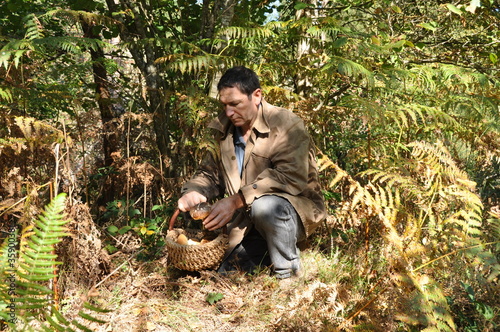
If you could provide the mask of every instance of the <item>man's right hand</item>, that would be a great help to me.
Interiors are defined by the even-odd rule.
[[[188,211],[195,207],[197,204],[202,203],[207,201],[207,198],[203,195],[195,191],[191,191],[183,195],[178,201],[178,209],[184,212]]]

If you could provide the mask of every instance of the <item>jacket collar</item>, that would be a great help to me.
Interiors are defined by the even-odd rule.
[[[268,120],[269,114],[268,108],[269,110],[269,105],[264,99],[261,103],[261,107],[259,107],[259,111],[258,112],[257,117],[252,128],[262,134],[265,134],[270,132],[269,124]]]
[[[258,113],[252,129],[257,131],[262,134],[269,133],[270,129],[269,130],[268,120],[269,114],[268,110],[270,105],[264,100],[261,103],[261,107],[259,107]],[[226,137],[232,124],[228,117],[226,116],[224,111],[209,123],[208,127],[216,130],[222,133],[224,138]]]

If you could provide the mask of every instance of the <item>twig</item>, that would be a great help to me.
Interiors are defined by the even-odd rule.
[[[125,261],[116,268],[109,274],[103,279],[91,288],[91,290],[97,289],[98,287],[110,277],[115,274],[118,270],[120,270],[122,266],[129,262],[129,261],[145,249],[142,249],[133,254]]]
[[[376,300],[379,296],[385,292],[388,288],[387,287],[383,289],[382,288],[381,292],[376,295],[371,299],[357,311],[353,314],[348,317],[346,321],[350,321],[351,320],[358,315],[367,307]]]
[[[126,146],[127,152],[126,150],[127,158],[127,172],[126,193],[126,207],[127,225],[131,224],[130,223],[129,207],[130,191],[130,180],[131,176],[130,170],[131,172],[130,157],[130,140],[131,120],[131,116],[129,113],[128,119],[128,123],[126,139]]]
[[[495,242],[484,243],[464,248],[461,248],[453,251],[441,256],[434,259],[410,271],[413,272],[417,271],[441,259],[454,254],[458,253],[458,252],[483,246],[500,243],[500,241],[493,241]]]
[[[0,216],[1,216],[8,211],[12,209],[17,205],[21,203],[29,197],[27,196],[24,197],[20,199],[16,202],[14,203],[10,206],[6,208],[1,213],[0,211]]]

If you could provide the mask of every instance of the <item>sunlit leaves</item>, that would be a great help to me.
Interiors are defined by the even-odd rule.
[[[460,16],[462,16],[462,11],[454,5],[450,3],[449,3],[447,4],[446,5],[446,6],[450,11],[451,12],[456,14]]]
[[[29,14],[25,19],[26,36],[24,37],[28,40],[39,39],[44,37],[43,31],[43,27],[41,23],[38,18],[33,14]]]
[[[341,74],[356,80],[361,77],[363,82],[369,86],[374,86],[374,78],[372,73],[362,65],[350,59],[334,56],[329,59],[328,63],[321,69],[328,72],[337,71]]]
[[[314,5],[302,2],[297,2],[294,7],[295,10],[302,10],[312,6]]]
[[[108,16],[81,10],[59,9],[51,10],[44,14],[49,18],[63,19],[67,22],[71,22],[77,24],[83,21],[93,25],[101,25],[111,27],[117,27],[122,28],[122,23],[114,18]]]
[[[426,29],[431,31],[434,32],[436,31],[438,27],[438,23],[433,21],[429,22],[424,22],[417,25],[419,26]]]
[[[229,66],[233,63],[233,59],[227,58],[226,59],[209,55],[193,56],[189,56],[181,54],[167,58],[162,58],[157,61],[160,62],[165,62],[168,68],[172,70],[177,70],[183,73],[197,73],[203,70],[210,70],[225,63],[225,66]]]
[[[8,102],[12,102],[13,100],[12,94],[10,90],[2,88],[0,88],[0,100],[2,100]]]
[[[489,56],[490,61],[494,64],[496,64],[498,62],[498,58],[497,54],[493,53],[490,53]]]
[[[274,32],[270,29],[266,27],[251,28],[243,27],[227,27],[219,30],[218,35],[222,36],[226,36],[229,40],[234,39],[239,39],[252,37],[255,38],[265,38],[274,36]],[[277,23],[272,23],[271,26],[276,24]]]
[[[35,46],[30,42],[26,40],[11,40],[10,42],[6,43],[3,47],[0,52],[0,66],[8,69],[12,64],[14,67],[18,67],[22,60],[23,56],[33,50],[34,50]]]

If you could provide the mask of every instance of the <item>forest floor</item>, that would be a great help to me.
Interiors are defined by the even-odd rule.
[[[211,270],[196,272],[180,271],[169,264],[166,248],[152,246],[150,242],[141,242],[136,232],[128,231],[120,236],[106,231],[106,225],[96,226],[84,204],[74,206],[71,213],[75,220],[70,227],[72,236],[66,238],[59,246],[59,260],[63,263],[60,268],[58,281],[60,312],[70,321],[74,318],[94,332],[145,332],[150,331],[195,332],[268,332],[306,332],[361,331],[387,332],[398,331],[416,331],[424,327],[414,317],[425,319],[426,307],[415,305],[415,291],[401,280],[401,275],[387,264],[387,254],[377,242],[353,241],[343,242],[342,237],[332,237],[327,241],[311,241],[308,248],[301,252],[302,274],[298,277],[279,281],[266,270],[250,275],[239,273],[228,276],[222,276]],[[452,309],[457,313],[457,323],[463,317],[474,323],[481,322],[485,332],[496,331],[498,315],[484,320],[470,303],[469,293],[463,291],[463,278],[441,279],[443,293],[454,301]],[[494,308],[492,312],[497,312],[499,288],[483,288],[482,284],[474,284],[472,289],[477,289],[475,303],[483,308]],[[108,311],[90,313],[103,322],[81,320],[78,316],[85,302]],[[451,269],[461,266],[461,260],[456,260],[446,265]],[[145,255],[152,248],[161,255]],[[423,275],[422,282],[428,283],[428,277]]]
[[[332,237],[327,241],[311,241],[308,248],[301,252],[302,272],[300,277],[278,280],[266,270],[250,275],[239,273],[224,277],[213,271],[188,272],[174,268],[168,261],[167,249],[160,246],[148,247],[149,242],[142,242],[136,232],[128,231],[122,235],[111,234],[105,225],[95,226],[85,205],[75,205],[70,214],[76,217],[70,226],[71,236],[66,237],[56,250],[61,264],[55,286],[59,310],[67,321],[76,320],[91,331],[144,332],[150,331],[243,332],[263,331],[284,332],[377,331],[384,332],[421,330],[423,325],[412,317],[425,317],[426,307],[415,304],[415,291],[401,280],[401,275],[387,264],[386,254],[376,242],[352,241],[347,242]],[[479,283],[469,288],[478,290],[474,303],[483,308],[492,308],[492,317],[485,321],[470,303],[470,293],[463,292],[463,279],[449,278],[442,280],[443,293],[452,300],[458,323],[463,316],[473,322],[481,322],[485,332],[496,331],[499,288],[482,288]],[[88,312],[93,317],[78,317],[85,309],[84,302],[104,310]],[[450,269],[460,265],[461,260],[455,260],[447,265]],[[422,282],[429,283],[427,275],[423,275]],[[159,231],[157,238],[162,239],[164,235]]]
[[[171,267],[166,267],[164,261],[142,262],[131,259],[126,254],[113,256],[114,264],[118,269],[92,289],[83,291],[77,287],[66,290],[65,299],[62,304],[68,315],[75,314],[83,300],[90,300],[93,304],[111,311],[96,316],[106,322],[102,324],[92,323],[88,327],[97,332],[104,331],[195,331],[200,332],[211,331],[335,331],[341,326],[348,332],[352,326],[350,319],[346,319],[348,302],[364,300],[333,280],[340,278],[343,271],[337,271],[331,264],[335,260],[327,259],[314,251],[305,251],[302,255],[303,272],[301,276],[281,281],[272,276],[266,270],[254,275],[237,274],[225,277],[218,274],[214,271],[190,272],[181,271]],[[335,273],[338,277],[330,278],[331,282],[322,282],[325,278],[325,273]],[[378,327],[370,331],[382,330],[389,331],[394,327]]]
[[[134,232],[128,232],[118,237],[110,236],[102,226],[96,227],[85,204],[72,208],[71,214],[76,221],[71,223],[72,236],[60,244],[59,258],[63,263],[60,268],[58,285],[61,312],[69,319],[75,318],[95,332],[113,331],[128,332],[156,331],[237,332],[266,331],[351,331],[354,319],[359,326],[360,321],[373,325],[372,331],[390,331],[395,329],[382,322],[395,321],[384,316],[393,314],[382,304],[388,302],[384,293],[377,298],[377,304],[364,307],[367,301],[363,295],[375,276],[359,268],[367,257],[354,252],[348,255],[322,253],[312,245],[301,253],[302,276],[281,281],[270,275],[267,269],[252,275],[240,273],[228,276],[222,276],[211,270],[196,272],[181,271],[168,264],[166,250],[158,259],[139,260],[140,252],[146,248],[138,239]],[[95,306],[109,311],[105,313],[91,312],[92,316],[105,322],[81,321],[77,316],[85,301]],[[110,254],[110,244],[117,250]],[[363,306],[362,314],[358,309]],[[379,323],[371,324],[374,319]]]

